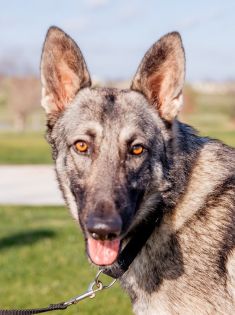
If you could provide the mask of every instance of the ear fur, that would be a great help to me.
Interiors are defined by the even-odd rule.
[[[46,37],[43,48],[41,60],[41,71],[42,93],[42,100],[41,102],[47,113],[53,113],[61,111],[71,102],[79,90],[83,88],[91,85],[91,80],[85,61],[79,48],[75,42],[64,32],[60,29],[54,26],[49,28]]]
[[[131,89],[141,92],[148,99],[149,103],[155,106],[162,118],[170,122],[177,116],[183,102],[182,92],[185,75],[185,56],[180,34],[175,31],[164,36],[149,49],[145,55],[135,75],[131,85]]]

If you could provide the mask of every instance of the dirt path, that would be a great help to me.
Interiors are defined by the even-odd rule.
[[[0,204],[7,204],[30,205],[53,205],[64,204],[57,184],[54,170],[52,166],[48,166],[40,165],[36,166],[32,165],[20,166],[10,166],[0,166]]]

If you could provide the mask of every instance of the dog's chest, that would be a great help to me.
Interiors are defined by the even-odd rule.
[[[225,309],[227,314],[233,314],[234,308],[231,299],[226,292],[221,277],[216,277],[216,270],[212,268],[204,270],[210,263],[208,255],[203,252],[209,253],[205,246],[200,247],[195,238],[194,244],[195,252],[192,252],[186,244],[192,233],[192,227],[190,226],[180,235],[177,238],[173,236],[169,238],[161,237],[161,241],[164,246],[159,246],[158,240],[154,232],[146,244],[129,269],[124,275],[121,282],[122,286],[128,293],[132,301],[133,306],[133,310],[136,315],[151,315],[155,314],[166,315],[180,314],[181,315],[193,315],[224,314]],[[204,273],[196,272],[197,268]]]
[[[126,278],[121,284],[128,293],[131,298],[133,306],[133,311],[135,315],[174,315],[178,314],[183,315],[196,315],[194,314],[206,315],[223,314],[211,304],[204,301],[200,297],[196,295],[186,294],[184,291],[185,284],[179,280],[178,281],[177,285],[174,280],[164,280],[159,287],[158,291],[152,292],[147,292],[139,286],[139,282],[136,277],[130,272]],[[227,314],[232,314],[229,307]],[[183,286],[182,287],[181,295],[180,293],[179,286]],[[227,309],[225,306],[223,309]]]
[[[128,293],[131,298],[133,306],[133,310],[134,314],[139,315],[157,315],[155,314],[162,315],[168,315],[177,314],[171,312],[173,311],[168,308],[168,302],[166,298],[165,300],[165,295],[160,292],[157,294],[149,294],[141,288],[133,275],[129,274],[123,282],[122,280],[122,285]]]

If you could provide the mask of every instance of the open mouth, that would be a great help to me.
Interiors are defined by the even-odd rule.
[[[118,256],[120,250],[120,246],[121,242],[120,239],[110,240],[97,240],[89,236],[87,242],[88,251],[90,258],[94,264],[101,266],[105,266],[113,264],[116,260]]]
[[[92,263],[99,266],[109,266],[116,262],[119,255],[126,238],[127,233],[131,226],[131,220],[134,215],[136,211],[132,211],[128,208],[126,212],[129,212],[128,216],[126,215],[124,220],[119,213],[120,211],[113,211],[110,215],[110,206],[108,203],[108,209],[105,208],[106,204],[102,202],[102,209],[103,213],[107,212],[107,215],[101,215],[97,212],[90,213],[84,220],[84,229],[86,241],[87,253]],[[143,197],[142,193],[137,194],[138,197],[133,206],[133,207],[138,209],[141,201]]]

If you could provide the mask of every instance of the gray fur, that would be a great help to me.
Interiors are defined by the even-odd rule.
[[[59,59],[50,55],[50,66],[57,70],[57,79],[64,76],[62,72],[66,69],[66,75],[78,76],[75,82],[86,82],[85,87],[78,83],[75,97],[73,89],[66,89],[66,97],[60,99],[61,104],[50,106],[50,101],[46,99],[48,118],[47,138],[52,147],[58,180],[66,202],[74,218],[80,222],[86,241],[87,237],[86,219],[91,213],[103,210],[102,216],[108,215],[110,211],[118,213],[122,219],[122,234],[123,244],[135,234],[136,229],[151,211],[159,211],[159,206],[163,207],[163,218],[159,228],[156,228],[139,254],[120,280],[123,287],[131,297],[135,314],[139,315],[198,314],[234,314],[235,266],[234,246],[235,242],[235,173],[235,151],[218,141],[201,137],[190,127],[178,121],[176,117],[181,103],[181,94],[184,76],[184,53],[179,33],[171,33],[162,38],[147,53],[140,66],[134,79],[130,90],[120,90],[108,88],[89,88],[89,75],[80,51],[75,52],[78,64],[74,70],[73,66],[61,67]],[[51,39],[47,37],[42,57],[42,73],[44,88],[54,101],[59,92],[54,90],[63,88],[63,80],[56,80],[55,86],[48,70],[47,47],[53,47]],[[77,140],[86,140],[90,145],[90,151],[86,154],[78,154],[73,146]],[[56,36],[63,38],[62,43],[66,53],[66,47],[78,47],[62,30],[54,29]],[[146,151],[140,156],[131,156],[129,147],[136,143],[142,143]],[[63,65],[67,63],[66,56],[63,60]],[[61,49],[61,44],[53,49]]]

